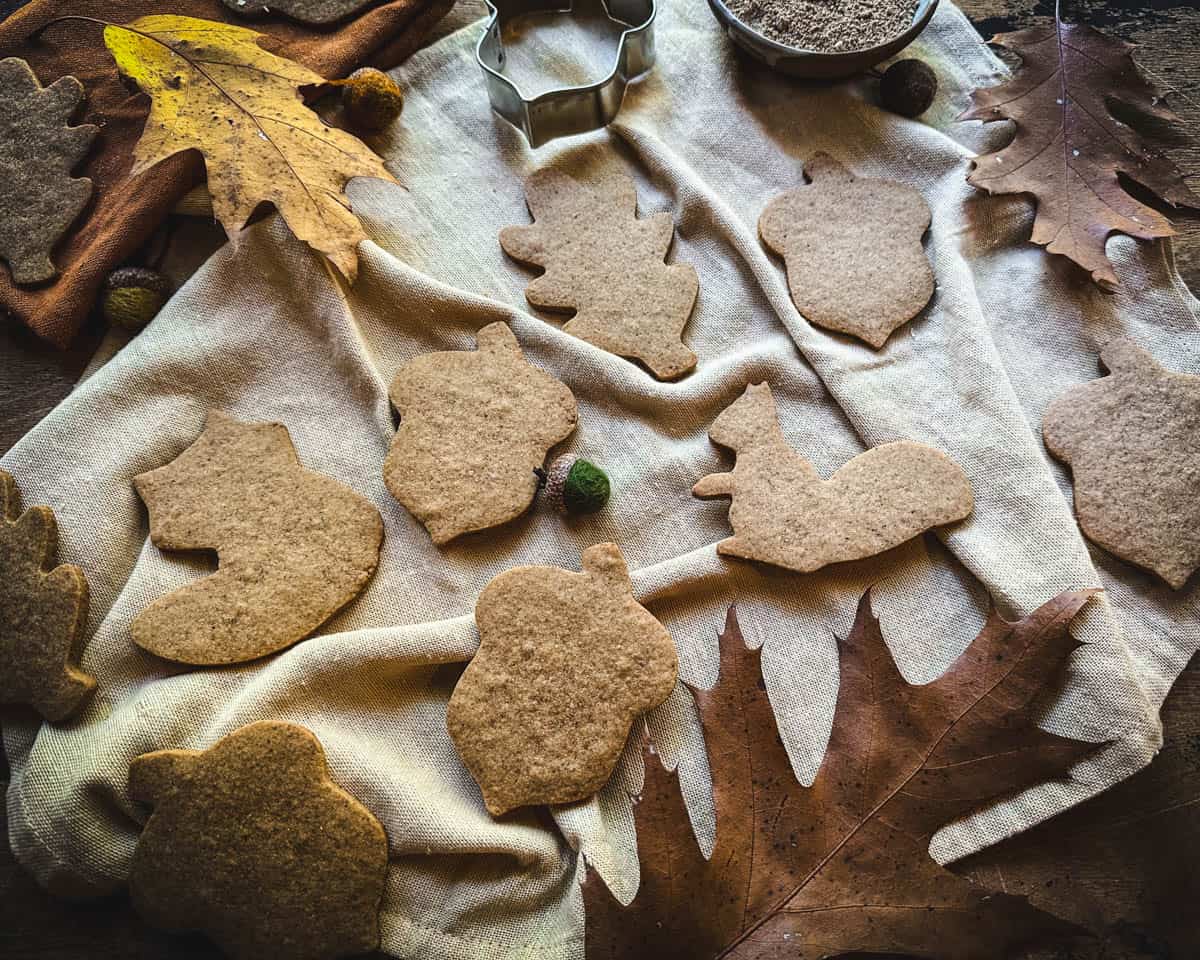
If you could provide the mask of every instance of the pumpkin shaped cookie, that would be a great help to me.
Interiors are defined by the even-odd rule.
[[[315,736],[303,727],[284,722],[266,721],[243,726],[207,750],[163,750],[139,756],[130,767],[131,798],[154,807],[134,851],[130,875],[131,898],[138,913],[150,924],[171,932],[204,932],[235,960],[331,960],[374,950],[379,944],[378,914],[388,862],[387,838],[380,823],[367,809],[330,779],[323,749]]]

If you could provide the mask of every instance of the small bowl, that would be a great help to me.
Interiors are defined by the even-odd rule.
[[[732,13],[722,0],[707,0],[712,13],[728,34],[733,43],[773,69],[792,76],[814,79],[838,79],[862,72],[891,57],[914,40],[930,21],[939,0],[920,0],[909,28],[894,38],[880,45],[854,51],[831,53],[804,50],[787,46],[770,39],[751,28]]]

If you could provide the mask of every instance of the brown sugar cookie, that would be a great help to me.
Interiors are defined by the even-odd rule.
[[[71,563],[52,567],[57,551],[57,527],[53,512],[46,506],[32,506],[21,514],[19,492],[12,476],[0,469],[0,703],[30,705],[47,720],[57,723],[77,711],[96,688],[95,679],[75,667],[88,614],[89,587],[81,569]]]
[[[545,272],[527,286],[527,300],[535,307],[575,313],[565,326],[565,331],[617,356],[642,361],[658,379],[673,380],[694,368],[696,356],[680,340],[698,293],[697,272],[689,265],[663,263],[674,233],[672,217],[664,212],[639,220],[635,184],[622,174],[585,184],[561,172],[547,168],[532,175],[526,183],[527,204],[535,222],[531,225],[507,227],[500,232],[501,247],[513,259],[544,268]]]
[[[576,400],[568,388],[552,376],[527,362],[510,328],[499,321],[479,330],[476,351],[450,351],[425,354],[404,365],[397,373],[388,392],[391,401],[402,420],[384,464],[383,475],[389,491],[404,507],[426,526],[434,543],[441,545],[462,534],[496,526],[517,517],[529,507],[539,487],[535,469],[543,466],[548,450],[572,434],[577,422]]]
[[[762,561],[801,572],[811,572],[831,563],[860,559],[881,553],[935,527],[963,519],[973,511],[973,494],[965,474],[943,451],[908,440],[886,443],[859,454],[824,481],[810,463],[789,447],[781,430],[770,388],[766,383],[751,386],[714,421],[709,434],[714,442],[737,452],[734,471],[706,476],[693,486],[696,497],[732,496],[729,517],[735,535],[716,545],[721,554]]]
[[[134,486],[149,510],[151,540],[162,550],[216,550],[219,560],[218,572],[156,600],[130,624],[136,644],[162,658],[194,665],[230,664],[255,659],[290,646],[310,634],[363,589],[376,567],[383,533],[381,515],[366,499],[336,480],[301,466],[286,427],[277,423],[244,423],[213,410],[200,437],[171,463],[133,478]]]
[[[387,838],[380,823],[366,808],[331,780],[322,745],[308,729],[289,723],[265,720],[242,727],[206,750],[162,750],[138,756],[130,766],[129,796],[154,808],[134,849],[130,877],[131,898],[138,913],[150,924],[171,932],[203,932],[235,960],[330,960],[375,950],[380,940],[378,916],[388,862]]]
[[[855,178],[842,164],[820,152],[805,165],[809,183],[783,193],[769,202],[759,220],[759,235],[768,248],[784,259],[792,299],[800,313],[811,323],[861,339],[878,350],[893,331],[918,314],[934,292],[934,276],[920,240],[931,223],[930,209],[921,194],[911,187],[890,181]]]
[[[1050,453],[1070,466],[1073,476],[1076,514],[1085,536],[1117,556],[1157,574],[1173,588],[1180,589],[1200,564],[1200,376],[1171,372],[1131,340],[1122,338],[1105,345],[1099,359],[1111,375],[1071,388],[1047,407],[1043,424],[1044,441]]]
[[[27,63],[19,58],[0,59],[0,259],[7,261],[15,284],[31,284],[48,280],[58,273],[50,258],[52,249],[87,204],[93,191],[91,179],[71,177],[71,170],[84,158],[99,128],[93,125],[68,125],[84,97],[83,85],[75,77],[65,76],[43,88]]]
[[[479,651],[464,671],[449,702],[447,720],[450,735],[465,764],[481,788],[486,807],[495,817],[522,805],[572,802],[590,797],[609,779],[636,717],[663,702],[674,688],[677,670],[675,647],[665,627],[634,599],[625,561],[615,543],[602,543],[583,552],[581,574],[545,565],[513,568],[494,578],[479,596],[474,615],[481,639]]]

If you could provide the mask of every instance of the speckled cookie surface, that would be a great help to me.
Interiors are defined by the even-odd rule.
[[[609,779],[636,716],[664,701],[675,685],[677,662],[673,642],[664,626],[634,599],[626,565],[615,543],[593,545],[583,553],[581,574],[545,565],[514,568],[494,578],[478,598],[475,615],[481,639],[479,651],[459,680],[448,706],[447,727],[460,755],[481,789],[488,811],[497,816],[523,805],[572,802],[590,797]]]
[[[737,453],[733,472],[705,476],[692,489],[697,497],[732,496],[729,519],[735,535],[717,544],[718,553],[766,562],[801,572],[810,572],[831,563],[860,559],[881,553],[932,528],[964,519],[972,512],[973,497],[966,475],[948,456],[933,447],[907,440],[883,444],[856,456],[826,480],[785,441],[768,385],[753,385],[715,420],[710,430],[712,441]]]
[[[96,681],[76,666],[88,613],[89,587],[81,569],[73,564],[53,565],[57,550],[57,526],[53,512],[46,506],[32,506],[21,513],[18,487],[11,475],[0,469],[0,703],[30,705],[49,721],[62,721],[78,710],[95,689]]]
[[[383,532],[382,519],[372,504],[344,484],[301,466],[286,427],[277,423],[244,423],[213,410],[200,437],[169,464],[134,477],[134,486],[149,510],[151,540],[162,550],[215,550],[220,563],[217,572],[158,599],[132,621],[131,634],[137,645],[165,659],[196,665],[236,663],[261,657],[289,646],[306,637],[361,591],[376,568]]]
[[[544,268],[545,272],[528,285],[526,295],[530,305],[550,310],[575,312],[564,328],[569,333],[617,356],[639,360],[659,379],[673,380],[693,369],[697,357],[680,340],[698,294],[698,277],[691,265],[663,263],[675,230],[670,213],[660,213],[638,219],[636,188],[629,176],[617,175],[583,183],[558,170],[546,169],[533,174],[526,183],[526,197],[534,224],[508,227],[500,232],[501,247],[516,260]]]
[[[509,326],[498,322],[482,328],[477,335],[478,350],[441,352],[423,355],[404,365],[394,377],[388,395],[402,420],[383,467],[384,479],[392,495],[427,528],[434,543],[441,545],[464,533],[493,527],[518,517],[530,506],[539,485],[534,469],[542,467],[549,449],[572,434],[577,422],[576,400],[570,390],[553,376],[527,362]]]
[[[760,236],[769,249],[784,259],[791,296],[799,312],[811,323],[861,339],[878,350],[893,331],[917,315],[934,293],[934,275],[922,246],[922,237],[930,223],[930,209],[918,190],[896,182],[855,178],[844,166],[826,154],[816,154],[804,168],[811,182],[783,193],[768,204],[759,221]]]
[[[1046,407],[1043,424],[1044,441],[1051,454],[1069,465],[1073,474],[1075,510],[1085,536],[1115,555],[1155,573],[1175,589],[1181,588],[1200,565],[1200,377],[1167,370],[1133,341],[1122,338],[1105,345],[1100,358],[1110,375],[1072,388]]]
[[[388,862],[388,842],[381,824],[366,808],[330,779],[323,748],[311,731],[292,723],[265,721],[243,726],[205,751],[165,750],[139,756],[130,766],[130,797],[154,807],[134,851],[130,875],[131,898],[138,913],[152,925],[174,932],[195,931],[207,935],[235,960],[331,960],[375,950],[379,943],[378,915]]]
[[[7,261],[15,284],[34,284],[51,279],[58,273],[50,258],[52,249],[85,207],[92,194],[92,180],[72,177],[71,170],[84,158],[99,128],[93,125],[69,126],[69,121],[84,98],[83,86],[75,77],[62,77],[43,88],[26,62],[18,58],[0,59],[0,259]]]

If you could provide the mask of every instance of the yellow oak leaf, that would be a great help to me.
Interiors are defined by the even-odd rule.
[[[350,178],[362,175],[396,182],[378,157],[356,137],[327,125],[303,102],[299,87],[324,83],[323,77],[296,63],[266,51],[257,43],[263,34],[237,26],[176,15],[150,15],[123,26],[106,25],[103,37],[121,72],[135,82],[152,100],[151,110],[134,154],[133,177],[178,152],[196,148],[204,155],[214,213],[233,242],[257,206],[266,200],[273,204],[297,237],[326,256],[351,283],[357,274],[357,246],[366,236],[343,191]]]

